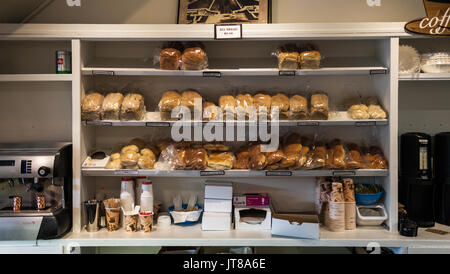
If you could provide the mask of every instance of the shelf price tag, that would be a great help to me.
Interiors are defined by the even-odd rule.
[[[221,170],[217,171],[202,171],[200,172],[200,176],[223,176],[225,175],[225,171],[224,170]]]
[[[269,177],[275,177],[279,176],[288,177],[292,176],[292,172],[290,171],[266,171],[266,176]]]
[[[296,71],[294,70],[280,70],[279,72],[279,76],[283,76],[294,77],[296,76]]]
[[[214,27],[215,32],[214,34],[215,40],[237,39],[242,39],[242,24],[222,24],[218,25],[215,25],[215,29]]]
[[[115,170],[114,173],[114,175],[124,176],[135,175],[139,175],[139,171],[137,170]]]
[[[146,127],[170,127],[170,123],[168,122],[146,122]]]
[[[319,122],[299,122],[298,121],[297,126],[319,126]]]
[[[356,176],[356,172],[354,171],[333,171],[333,176],[339,177],[346,176]]]
[[[203,73],[203,77],[210,77],[221,78],[221,72],[217,71],[204,71]]]
[[[363,122],[357,122],[354,124],[358,127],[376,126],[376,121],[367,121]]]

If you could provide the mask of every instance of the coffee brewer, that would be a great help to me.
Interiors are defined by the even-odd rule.
[[[434,199],[435,185],[432,172],[432,163],[431,136],[423,133],[406,133],[401,136],[400,166],[401,168],[400,173],[401,175],[399,189],[399,202],[404,203],[409,218],[417,223],[419,227],[430,227],[434,226],[435,222]]]
[[[60,238],[72,228],[72,145],[68,143],[42,143],[40,144],[0,144],[0,182],[0,241],[51,239]]]

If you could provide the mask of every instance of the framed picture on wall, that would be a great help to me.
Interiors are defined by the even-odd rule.
[[[181,24],[260,24],[271,23],[271,0],[179,0],[178,23]]]

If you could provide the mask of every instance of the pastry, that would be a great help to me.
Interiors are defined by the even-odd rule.
[[[139,147],[135,145],[131,144],[131,145],[126,146],[121,149],[121,154],[126,152],[127,151],[131,151],[137,153],[140,151]]]
[[[266,158],[264,154],[265,153],[257,153],[253,154],[250,154],[249,165],[249,169],[252,170],[264,170],[266,166]]]
[[[191,43],[187,45],[186,44],[186,48],[183,52],[182,57],[182,69],[185,70],[201,70],[207,68],[207,56],[203,46],[201,43]]]
[[[203,105],[203,120],[209,121],[212,120],[216,119],[216,117],[219,118],[220,112],[220,110],[218,106],[211,102],[204,102]]]
[[[346,153],[343,145],[340,140],[336,139],[331,142],[331,148],[333,151],[333,168],[338,169],[344,169],[346,166],[345,159]]]
[[[236,99],[236,111],[239,113],[245,113],[245,114],[247,118],[249,114],[249,111],[251,111],[251,107],[254,107],[254,103],[253,98],[250,94],[241,94],[237,96],[236,95],[235,101]]]
[[[269,170],[278,170],[280,169],[280,165],[281,164],[278,163],[274,164],[266,166],[266,168],[264,169]]]
[[[98,93],[93,93],[86,95],[83,99],[81,109],[81,119],[85,121],[91,121],[100,120],[101,118],[102,106],[104,99],[103,95],[102,95]]]
[[[357,105],[353,105],[349,108],[348,112],[351,118],[354,119],[369,119],[370,117],[367,106],[363,104],[359,104]]]
[[[216,170],[228,170],[233,168],[234,157],[232,153],[224,152],[226,153],[213,153],[208,157],[207,164],[209,168]]]
[[[207,165],[207,153],[205,149],[187,149],[185,153],[185,163],[186,169],[202,170],[206,169]]]
[[[377,169],[388,169],[388,164],[380,148],[373,146],[371,147],[370,148],[370,153],[373,158],[372,159],[372,168]]]
[[[219,105],[222,110],[224,113],[225,116],[225,112],[230,112],[233,114],[235,113],[236,103],[236,101],[234,97],[229,95],[224,95],[219,98]]]
[[[148,155],[143,155],[139,157],[138,161],[138,165],[140,169],[152,169],[154,168],[155,160],[153,159]]]
[[[150,149],[149,148],[145,148],[141,150],[140,153],[143,156],[149,157],[151,160],[156,161],[156,157],[154,152]]]
[[[270,113],[270,111],[272,103],[272,98],[270,95],[264,94],[256,94],[253,98],[254,105],[256,108],[258,113]]]
[[[361,156],[358,145],[357,145],[353,143],[347,145],[348,150],[348,154],[346,156],[346,168],[349,169],[359,169],[361,166]]]
[[[233,169],[249,169],[250,154],[246,151],[244,151],[239,153],[238,153],[236,157],[236,160],[233,166]]]
[[[387,117],[387,116],[386,112],[382,109],[380,105],[369,105],[368,110],[368,114],[370,117],[370,119],[386,119]]]
[[[160,68],[164,70],[177,70],[180,68],[181,62],[182,51],[182,47],[181,43],[178,43],[174,42],[176,43],[171,43],[165,47],[160,51]]]
[[[142,120],[144,117],[145,113],[145,109],[144,98],[141,94],[131,93],[126,95],[123,101],[121,109],[121,119],[124,120]]]
[[[316,120],[328,120],[329,108],[328,96],[326,94],[322,93],[317,93],[311,96],[311,112],[310,110],[311,115],[311,119]]]
[[[330,146],[331,147],[327,147],[327,156],[325,166],[326,169],[332,169],[336,168],[334,166],[333,159],[334,161],[334,149]]]
[[[326,164],[327,152],[326,145],[321,142],[317,142],[312,150],[309,151],[307,156],[308,158],[304,166],[305,166],[306,169],[319,169],[324,168]]]
[[[163,95],[159,103],[159,110],[162,112],[170,112],[176,107],[181,105],[181,96],[178,92],[174,91],[168,91],[163,94]]]
[[[102,106],[102,119],[105,120],[119,120],[120,118],[120,112],[122,103],[124,98],[123,94],[119,93],[110,93],[104,98]]]
[[[290,98],[290,115],[291,119],[299,119],[299,120],[308,118],[307,117],[308,112],[308,108],[307,99],[304,97],[299,95],[295,95]]]
[[[120,159],[112,159],[107,163],[106,168],[107,169],[122,169],[123,167],[123,166]]]
[[[196,91],[190,90],[191,91],[186,91],[181,94],[181,106],[183,106],[187,107],[192,111],[194,111],[195,104],[195,100],[199,101],[200,103],[198,106],[198,110],[200,111],[202,107],[202,98],[200,94]]]
[[[302,148],[302,145],[299,143],[295,144],[290,144],[284,147],[283,151],[285,156],[281,161],[280,163],[280,167],[283,168],[288,168],[295,167],[299,165],[300,156]]]
[[[112,153],[110,157],[111,161],[112,160],[120,159],[120,153],[119,153],[115,152],[117,153]]]
[[[272,108],[274,107],[278,107],[280,113],[288,111],[290,106],[290,102],[289,98],[286,95],[279,93],[272,97]]]
[[[268,165],[272,165],[279,162],[284,158],[284,154],[282,150],[278,150],[274,152],[267,152],[265,153],[266,159],[266,164]]]
[[[141,155],[138,153],[132,150],[127,150],[123,152],[122,151],[120,159],[122,164],[126,167],[128,168],[131,166],[136,166]]]
[[[209,151],[218,152],[225,152],[229,151],[230,148],[227,146],[221,143],[208,143],[203,145],[203,148]]]
[[[301,69],[319,69],[320,67],[321,55],[319,51],[317,51],[311,50],[313,51],[305,51],[301,52],[299,56],[300,66]]]

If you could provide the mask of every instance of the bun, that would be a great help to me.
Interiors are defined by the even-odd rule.
[[[180,68],[181,62],[181,58],[182,54],[181,51],[175,48],[165,48],[160,51],[160,68],[163,70],[177,70]]]
[[[104,100],[104,96],[98,93],[92,93],[87,95],[83,98],[81,109],[81,116],[82,120],[86,121],[90,121],[101,120],[102,105]]]
[[[249,167],[249,169],[254,170],[262,170],[266,167],[266,163],[267,164],[265,155],[262,153],[256,153],[254,154],[250,154]]]
[[[233,169],[249,169],[250,154],[246,151],[244,151],[239,153],[238,153],[236,157],[236,160],[233,166]]]
[[[119,93],[110,93],[104,98],[102,106],[102,119],[105,120],[119,120],[120,118],[120,112],[122,103],[124,99],[124,98],[123,94]]]
[[[256,108],[258,113],[261,112],[270,113],[270,111],[272,104],[272,98],[270,95],[264,94],[256,94],[253,98],[254,105]]]
[[[236,103],[236,101],[234,97],[229,95],[224,95],[226,96],[221,96],[219,99],[219,105],[223,112],[224,112],[224,117],[226,111],[230,112],[235,113]]]
[[[204,102],[203,105],[203,119],[207,121],[213,120],[217,117],[219,116],[219,107],[214,104],[215,103],[209,102]]]
[[[131,150],[128,150],[123,152],[122,151],[120,159],[123,165],[127,167],[127,168],[131,166],[136,166],[141,155],[138,153]]]
[[[302,145],[298,143],[296,144],[290,144],[284,147],[283,151],[285,156],[280,163],[280,167],[285,168],[290,168],[299,164],[301,149],[302,151]]]
[[[278,107],[280,112],[288,111],[290,106],[290,102],[289,98],[286,95],[279,93],[278,94],[272,97],[272,107]]]
[[[144,117],[145,113],[145,109],[144,98],[141,94],[131,93],[126,95],[123,101],[121,109],[121,119],[124,120],[142,120]]]
[[[121,149],[121,154],[127,152],[127,151],[131,151],[137,153],[140,151],[139,147],[135,145],[131,144],[131,145],[126,146]]]
[[[240,94],[235,98],[236,102],[236,111],[241,112],[248,112],[249,108],[249,107],[253,107],[254,105],[253,97],[249,94]]]
[[[140,169],[152,169],[154,168],[155,160],[150,157],[150,156],[147,155],[143,155],[139,157],[138,161],[138,165]]]
[[[156,161],[156,157],[154,152],[150,149],[149,148],[145,148],[141,150],[140,153],[143,156],[149,157],[151,160]]]
[[[278,150],[274,152],[269,152],[265,153],[266,159],[266,164],[268,165],[272,165],[277,163],[281,161],[285,156],[283,152],[284,151]]]
[[[370,119],[385,119],[387,118],[387,114],[386,113],[381,107],[382,106],[376,105],[370,105],[368,108],[368,113],[370,117]]]
[[[368,112],[368,108],[366,105],[362,104],[357,104],[359,105],[352,105],[348,111],[349,114],[352,119],[369,119],[370,117],[369,113]]]
[[[120,159],[120,153],[113,153],[110,155],[110,159],[113,160]]]
[[[202,45],[198,44],[194,44],[196,45],[191,45],[186,48],[183,53],[182,56],[182,69],[185,70],[201,70],[206,68],[207,66],[207,56],[205,50],[204,50]]]
[[[107,164],[105,168],[108,169],[122,169],[123,167],[123,166],[120,159],[111,159]]]
[[[181,94],[181,106],[185,106],[187,107],[192,111],[194,111],[195,101],[195,99],[200,99],[200,103],[202,101],[202,97],[201,96],[198,92],[194,91],[186,91]]]
[[[348,148],[349,153],[346,156],[346,168],[349,169],[359,169],[361,166],[361,153],[360,153],[358,145],[357,145],[353,143],[347,146]]]
[[[333,140],[331,144],[333,152],[333,160],[332,158],[333,164],[333,168],[338,169],[343,169],[346,167],[345,156],[346,158],[346,153],[343,145],[340,140],[336,139],[334,140]]]
[[[314,120],[328,120],[329,111],[329,107],[328,96],[322,93],[318,93],[311,96],[311,118]]]
[[[160,102],[159,103],[159,110],[162,112],[170,112],[176,107],[181,105],[181,96],[178,92],[174,91],[168,91],[163,94],[163,95]]]
[[[228,170],[233,168],[234,157],[232,153],[212,153],[208,158],[207,163],[209,168],[216,170]]]

